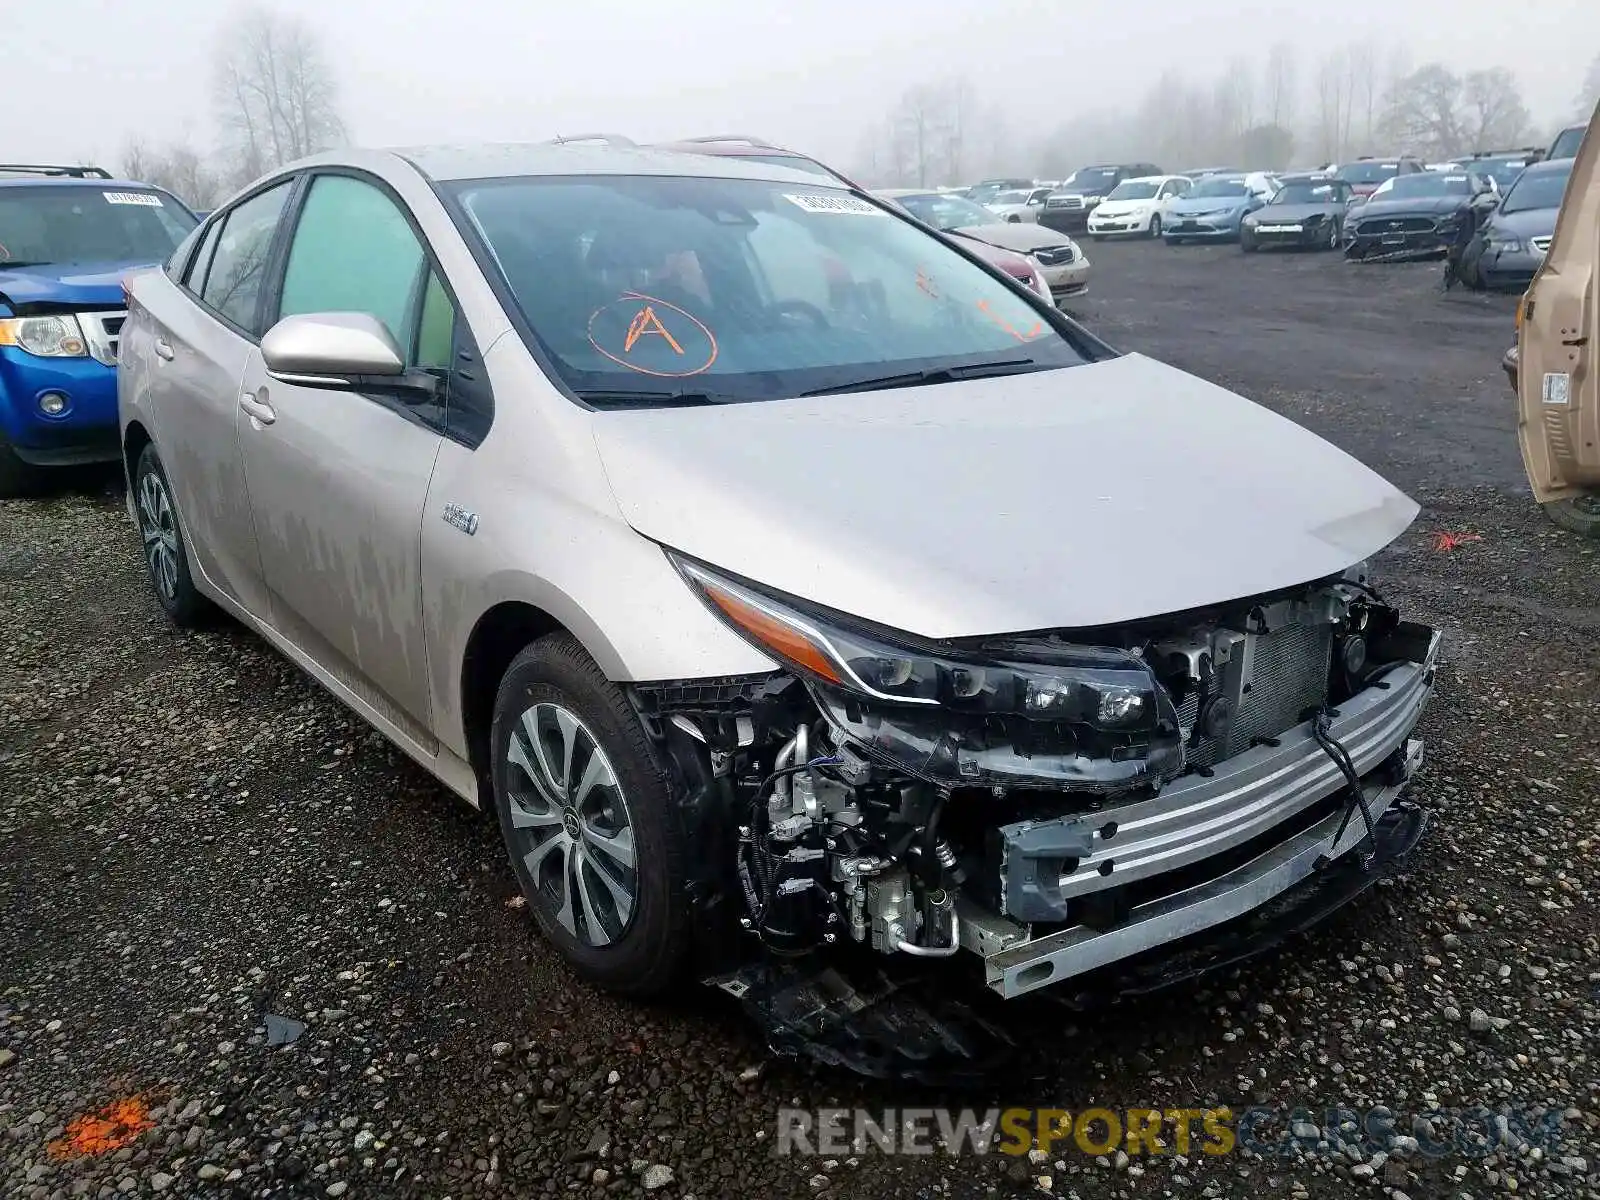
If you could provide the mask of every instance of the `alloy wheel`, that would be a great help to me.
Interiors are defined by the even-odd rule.
[[[153,582],[164,601],[170,604],[176,600],[178,583],[179,549],[175,515],[164,480],[157,471],[146,471],[139,483],[137,506],[145,555]]]
[[[508,796],[514,856],[522,862],[536,902],[569,934],[591,947],[610,946],[626,932],[637,906],[638,884],[634,838],[628,807],[614,769],[588,726],[573,712],[557,703],[539,703],[523,712],[512,731],[508,752]]]

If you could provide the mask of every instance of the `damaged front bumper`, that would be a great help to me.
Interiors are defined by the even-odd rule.
[[[1016,996],[1107,965],[1238,917],[1294,886],[1367,839],[1364,818],[1349,810],[1354,798],[1336,799],[1347,783],[1335,761],[1320,749],[1308,720],[1265,744],[1229,759],[1205,775],[1189,774],[1149,800],[1041,822],[1023,822],[1000,829],[1003,917],[964,898],[957,906],[963,946],[982,957],[987,985],[1004,997]],[[1423,743],[1409,737],[1432,690],[1440,635],[1435,631],[1423,662],[1398,665],[1377,682],[1341,705],[1328,730],[1350,755],[1375,822],[1395,803],[1422,759]],[[1066,926],[1029,937],[1033,923]]]

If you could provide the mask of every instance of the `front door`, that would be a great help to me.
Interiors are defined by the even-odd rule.
[[[1574,162],[1547,256],[1520,303],[1518,383],[1519,401],[1519,441],[1532,492],[1540,503],[1600,496],[1600,334],[1600,131],[1599,109]]]
[[[432,745],[420,583],[420,525],[441,440],[438,412],[389,397],[287,384],[268,377],[258,348],[246,366],[237,421],[246,477],[275,628],[404,732],[425,746]],[[449,300],[437,285],[418,237],[394,198],[370,181],[343,174],[321,174],[312,179],[289,246],[274,321],[285,316],[321,312],[365,312],[383,321],[413,366],[449,366],[448,322],[423,312]],[[445,329],[443,347],[429,347],[429,329]]]

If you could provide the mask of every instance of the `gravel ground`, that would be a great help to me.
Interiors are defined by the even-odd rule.
[[[0,507],[0,1078],[0,1197],[28,1200],[84,1195],[474,1197],[529,1196],[1074,1196],[1600,1196],[1600,924],[1596,910],[1600,748],[1596,639],[1600,626],[1599,549],[1549,525],[1525,497],[1500,357],[1511,323],[1507,299],[1432,295],[1437,267],[1353,267],[1321,256],[1241,256],[1235,248],[1091,247],[1098,277],[1081,313],[1109,338],[1233,387],[1313,427],[1409,488],[1425,512],[1381,564],[1392,594],[1448,632],[1447,660],[1424,727],[1430,759],[1414,793],[1437,817],[1410,879],[1378,888],[1328,925],[1239,973],[1086,1018],[1019,1001],[1006,1012],[1037,1051],[1016,1078],[965,1094],[936,1094],[766,1060],[758,1038],[711,992],[645,1008],[583,988],[533,935],[491,823],[464,809],[254,638],[231,626],[187,636],[169,630],[146,595],[132,529],[104,478],[68,480],[55,498]],[[1387,1149],[1333,1153],[1326,1129],[1285,1121],[1305,1146],[1290,1156],[1164,1157],[781,1157],[772,1152],[779,1106],[1204,1106],[1221,1103],[1393,1110],[1397,1134]],[[1416,1144],[1441,1132],[1410,1113],[1479,1106],[1547,1115],[1557,1133],[1531,1145],[1511,1126],[1482,1152],[1430,1158]]]

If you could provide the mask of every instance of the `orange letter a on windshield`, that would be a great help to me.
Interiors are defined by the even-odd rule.
[[[624,353],[630,353],[638,339],[646,334],[654,334],[663,337],[676,353],[681,356],[684,352],[679,344],[661,322],[651,305],[645,305],[630,322],[625,340]]]

